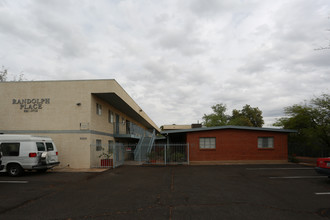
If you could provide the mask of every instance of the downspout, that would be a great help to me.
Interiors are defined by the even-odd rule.
[[[164,151],[165,159],[164,157],[165,161],[165,165],[166,167],[167,155],[167,150],[169,147],[169,137],[168,132],[166,136],[167,138],[167,144],[165,146],[165,153]]]
[[[166,134],[167,140],[167,145],[169,145],[169,137],[168,133]]]

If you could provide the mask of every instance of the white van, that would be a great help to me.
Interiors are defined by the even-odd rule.
[[[23,174],[24,170],[36,170],[41,172],[45,172],[46,170],[54,167],[55,166],[59,165],[58,156],[58,152],[54,143],[51,138],[47,137],[41,137],[29,135],[20,135],[0,134],[0,151],[2,154],[2,165],[4,165],[4,169],[0,171],[1,172],[7,172],[11,176],[18,176]]]

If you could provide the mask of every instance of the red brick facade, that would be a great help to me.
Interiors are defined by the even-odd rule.
[[[220,130],[213,130],[190,132],[186,132],[186,142],[189,143],[190,149],[190,161],[210,161],[233,160],[287,160],[288,158],[287,146],[288,142],[288,133],[281,132],[253,130],[227,129]],[[199,142],[199,138],[216,137],[216,149],[200,149]],[[258,148],[258,137],[274,137],[274,144],[273,148],[263,148],[265,149]]]

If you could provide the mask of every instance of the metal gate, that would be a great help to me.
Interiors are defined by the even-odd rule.
[[[189,164],[189,144],[154,144],[147,156],[147,161],[144,163],[149,164],[167,165],[180,164]]]
[[[136,145],[128,145],[120,143],[115,143],[111,142],[110,144],[106,145],[91,144],[91,149],[90,158],[91,168],[114,168],[126,164],[132,165],[153,164],[162,165],[185,164],[189,164],[189,144],[155,144],[147,150],[146,157],[135,157],[135,151]]]

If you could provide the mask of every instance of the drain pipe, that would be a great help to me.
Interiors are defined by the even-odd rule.
[[[167,143],[164,148],[166,149],[164,149],[165,161],[165,167],[167,163],[167,149],[169,146],[169,137],[168,132],[166,135],[167,139]]]

